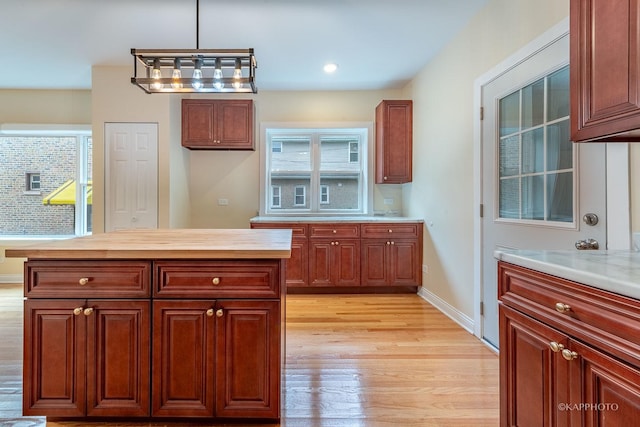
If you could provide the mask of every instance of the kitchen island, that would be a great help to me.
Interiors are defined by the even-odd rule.
[[[494,252],[498,262],[498,288],[500,336],[500,373],[501,425],[546,425],[553,426],[582,425],[617,426],[635,424],[640,417],[640,290],[640,253],[627,251],[549,251],[502,250]]]
[[[25,275],[23,414],[65,418],[160,418],[279,419],[285,326],[285,260],[291,254],[291,230],[182,230],[127,230],[5,250],[6,256],[27,258],[24,269]]]

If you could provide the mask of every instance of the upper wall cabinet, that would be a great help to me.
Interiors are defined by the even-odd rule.
[[[254,150],[254,109],[252,100],[186,99],[182,99],[182,145],[187,148],[192,149],[250,150]]]
[[[412,181],[412,100],[383,100],[376,108],[376,114],[375,157],[376,161],[375,176],[377,184],[400,184]]]
[[[640,47],[639,43],[640,25],[639,0],[570,0],[571,120],[571,128],[572,140],[576,142],[597,141],[640,141]]]

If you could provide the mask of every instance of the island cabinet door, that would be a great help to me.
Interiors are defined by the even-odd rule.
[[[262,418],[275,419],[280,417],[280,301],[254,300],[219,300],[216,309],[216,337],[217,341],[216,352],[216,417]]]
[[[115,416],[146,417],[150,415],[150,312],[150,301],[130,300],[88,300],[82,315],[87,321],[87,416]]]
[[[153,405],[152,415],[170,417],[177,416],[200,417],[212,417],[214,413],[214,356],[215,313],[213,300],[154,300],[153,305]]]
[[[23,415],[42,415],[68,417],[84,416],[86,407],[85,371],[86,341],[86,322],[82,314],[84,301],[72,300],[26,300],[24,312],[24,343],[23,392]]]

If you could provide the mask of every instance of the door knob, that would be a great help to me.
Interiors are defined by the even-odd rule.
[[[575,244],[576,249],[581,250],[595,250],[599,249],[599,244],[597,240],[590,238],[582,240],[578,240]]]
[[[599,219],[597,215],[593,213],[588,213],[583,216],[583,221],[586,225],[593,226],[597,225],[599,221]]]

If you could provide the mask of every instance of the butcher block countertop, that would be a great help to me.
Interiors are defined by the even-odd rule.
[[[290,258],[292,230],[283,229],[148,229],[146,230],[125,230],[30,245],[5,250],[5,257],[51,259],[195,259]]]

